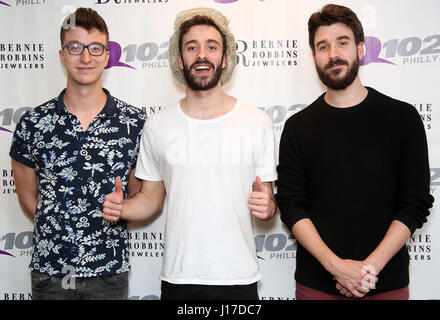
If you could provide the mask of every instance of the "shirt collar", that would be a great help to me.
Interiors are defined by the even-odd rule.
[[[104,114],[108,116],[110,116],[114,115],[117,109],[117,104],[115,100],[110,94],[110,93],[107,89],[103,88],[102,88],[105,93],[107,97],[106,103],[100,114]],[[67,110],[63,100],[64,95],[67,89],[63,89],[59,96],[56,104],[56,108],[57,112],[62,111],[63,111],[67,112]]]

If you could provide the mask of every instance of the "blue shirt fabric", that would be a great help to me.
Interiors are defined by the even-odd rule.
[[[67,111],[63,101],[65,90],[57,97],[25,113],[16,127],[9,155],[16,161],[35,169],[39,192],[35,220],[33,253],[30,265],[31,270],[45,274],[61,276],[71,274],[74,268],[76,277],[91,277],[118,274],[130,270],[128,255],[128,234],[126,221],[112,223],[103,219],[102,209],[105,195],[114,191],[114,181],[117,176],[121,178],[125,197],[130,170],[135,168],[142,129],[147,115],[141,110],[113,97],[104,89],[108,97],[103,109],[93,120],[85,132],[76,116]]]

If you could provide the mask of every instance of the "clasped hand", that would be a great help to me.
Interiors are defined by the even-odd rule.
[[[377,282],[378,282],[377,273],[374,266],[366,264],[365,262],[347,259],[343,260],[340,260],[335,268],[334,279],[337,281],[336,286],[337,290],[343,295],[349,298],[363,298],[370,290],[374,289]]]

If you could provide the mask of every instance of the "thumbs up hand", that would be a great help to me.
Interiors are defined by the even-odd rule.
[[[253,216],[259,219],[266,220],[272,218],[276,211],[276,207],[271,185],[271,183],[267,183],[263,184],[259,176],[257,176],[255,181],[253,185],[253,191],[250,195],[248,202],[248,206]]]
[[[104,219],[109,221],[114,222],[118,221],[121,217],[122,213],[122,207],[123,197],[122,184],[121,180],[118,176],[115,180],[115,191],[111,193],[106,195],[105,200],[103,205],[103,209]]]

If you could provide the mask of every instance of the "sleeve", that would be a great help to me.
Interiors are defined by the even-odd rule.
[[[32,157],[31,149],[32,145],[31,141],[31,129],[30,131],[31,123],[28,111],[21,117],[21,118],[14,131],[10,150],[9,154],[11,158],[23,164],[32,168],[35,168],[35,164]]]
[[[154,134],[152,129],[150,125],[150,121],[148,119],[144,125],[144,126],[141,138],[138,157],[136,165],[135,176],[140,179],[144,180],[153,181],[163,181],[159,168],[159,161],[158,156],[154,153],[159,151],[153,144],[154,142]]]
[[[398,188],[397,192],[395,220],[398,220],[406,225],[412,233],[426,222],[429,214],[429,209],[433,206],[434,199],[430,192],[430,172],[427,141],[423,123],[416,109],[408,105],[409,110],[406,129],[404,133],[400,148],[399,173]]]
[[[256,161],[256,176],[259,176],[262,182],[269,182],[277,180],[276,164],[275,155],[275,138],[272,121],[270,119],[265,113],[262,122],[262,130],[260,149]]]
[[[282,222],[287,226],[290,231],[297,222],[305,218],[309,218],[307,210],[308,202],[308,198],[306,174],[306,170],[299,151],[299,146],[295,143],[294,134],[291,121],[287,120],[285,124],[281,137],[279,151],[279,164],[277,167],[278,175],[276,199],[280,209]]]

